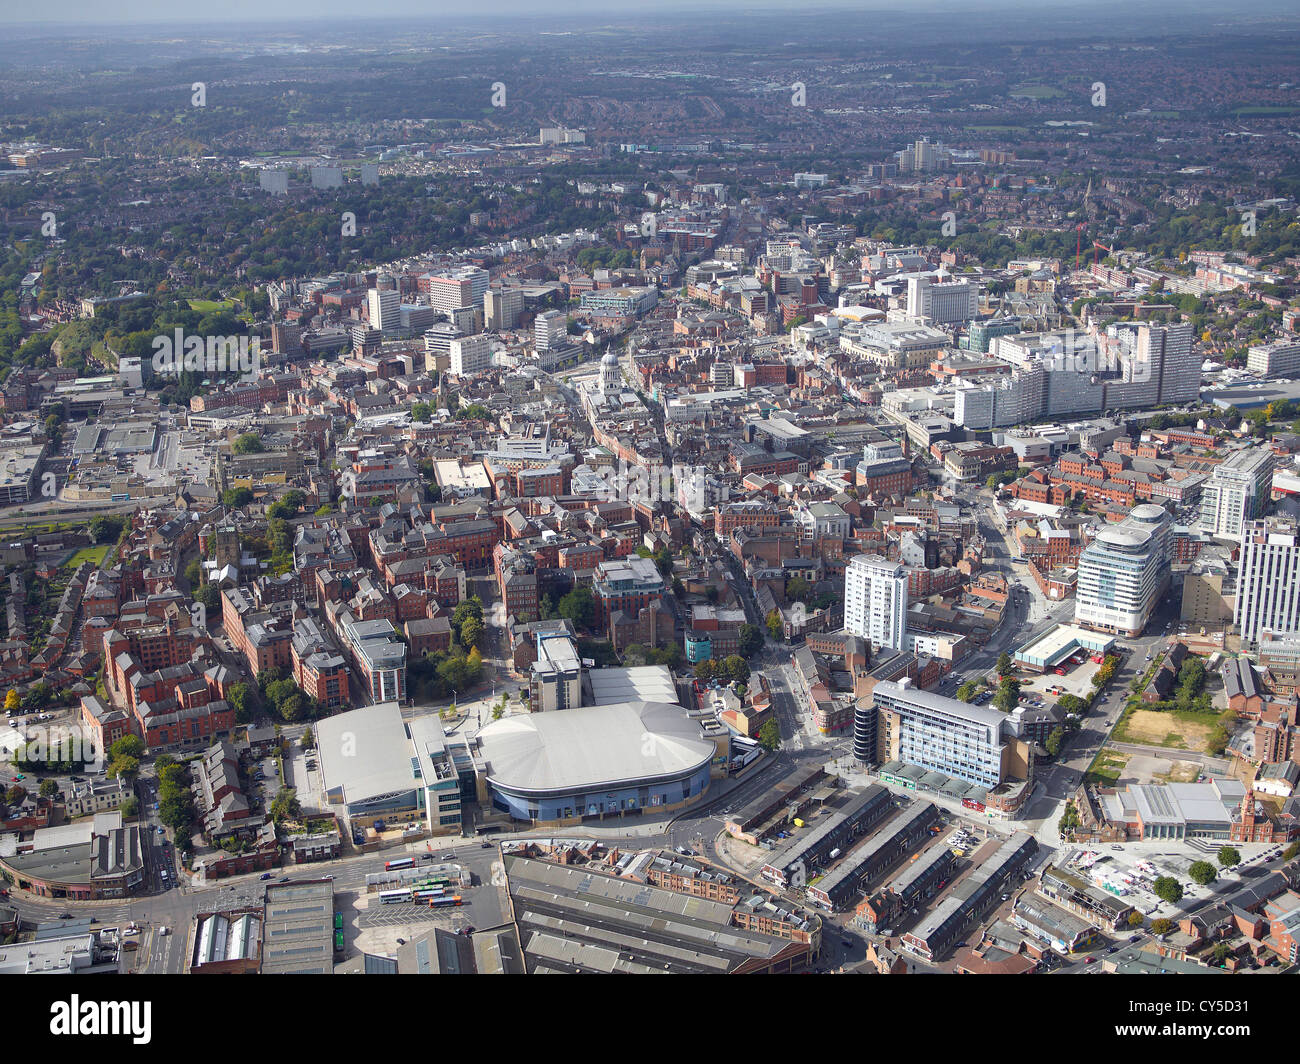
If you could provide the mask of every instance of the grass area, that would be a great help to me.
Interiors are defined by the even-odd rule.
[[[1153,745],[1177,749],[1207,752],[1207,744],[1217,724],[1217,714],[1204,714],[1189,710],[1156,711],[1136,708],[1121,717],[1112,734],[1113,741]]]
[[[1022,134],[1027,134],[1027,128],[1019,126],[997,125],[968,125],[965,129],[976,132],[996,132]]]
[[[1283,105],[1281,106],[1253,106],[1234,109],[1232,114],[1236,116],[1251,115],[1286,115],[1300,113],[1300,107]]]
[[[228,310],[233,308],[234,304],[232,300],[215,301],[190,299],[188,302],[191,309],[203,313],[210,313],[220,310]]]
[[[114,544],[103,544],[96,546],[81,548],[73,554],[63,563],[63,567],[73,569],[86,562],[93,562],[97,568],[101,568],[106,557],[112,548]]]
[[[1112,786],[1116,784],[1129,759],[1130,755],[1103,747],[1098,753],[1086,773],[1087,782],[1094,785],[1103,786]]]

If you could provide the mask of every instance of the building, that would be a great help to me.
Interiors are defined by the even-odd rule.
[[[486,334],[477,335],[450,339],[448,346],[449,371],[456,376],[467,376],[488,371],[492,365],[492,345],[490,337]]]
[[[967,280],[940,282],[927,274],[907,278],[907,317],[927,323],[948,324],[973,320],[978,315],[978,283]]]
[[[845,570],[844,631],[871,641],[874,646],[903,650],[905,622],[907,614],[908,577],[904,566],[876,555],[857,555],[851,559]]]
[[[1161,506],[1141,503],[1122,522],[1102,530],[1081,553],[1079,558],[1075,613],[1076,625],[1132,638],[1140,635],[1157,603],[1169,584],[1169,515]]]
[[[1247,521],[1243,527],[1241,553],[1239,559],[1234,623],[1244,644],[1254,645],[1259,643],[1265,630],[1277,636],[1300,631],[1300,539],[1295,522],[1285,518]]]
[[[540,353],[546,352],[554,348],[564,347],[567,343],[567,315],[562,310],[550,310],[538,314],[534,320],[534,347]]]
[[[532,666],[530,681],[530,708],[534,713],[575,708],[582,705],[582,662],[573,641],[566,633],[539,631],[537,635],[537,659]]]
[[[485,328],[489,331],[498,332],[517,328],[524,308],[524,292],[519,288],[488,289],[484,297]]]
[[[326,801],[355,826],[372,826],[376,821],[420,823],[432,836],[461,833],[461,804],[462,786],[456,760],[470,760],[461,739],[448,740],[437,716],[422,716],[405,723],[398,702],[391,701],[324,718],[316,726],[322,793]]]
[[[828,816],[823,816],[817,825],[799,834],[764,864],[759,874],[782,889],[805,886],[837,858],[842,850],[850,848],[852,841],[862,836],[896,810],[895,800],[889,789],[873,783],[859,794],[853,795],[846,805]]]
[[[1199,530],[1212,537],[1236,540],[1241,538],[1244,523],[1264,516],[1270,503],[1275,457],[1270,447],[1259,445],[1238,450],[1213,469],[1203,486],[1200,503]]]
[[[1247,351],[1247,370],[1260,378],[1275,377],[1294,377],[1300,374],[1300,343],[1293,341],[1279,341],[1267,344],[1250,346]]]
[[[897,761],[992,790],[1017,772],[1023,779],[1028,769],[1016,761],[1028,755],[1015,749],[1024,744],[1003,742],[1002,729],[1008,718],[998,711],[917,689],[907,677],[900,680],[878,682],[871,695],[877,713],[878,747],[883,744],[887,762]],[[867,748],[865,740],[859,744],[855,720],[855,750]]]
[[[401,314],[400,293],[393,289],[382,290],[373,289],[368,292],[368,314],[371,327],[380,330],[391,330],[402,326]]]
[[[490,723],[477,734],[478,752],[483,766],[480,799],[518,820],[542,824],[579,823],[586,817],[639,816],[645,810],[660,816],[696,802],[708,790],[712,764],[719,751],[715,742],[705,739],[701,727],[678,706],[655,702],[628,702],[549,713],[510,716]]]
[[[634,617],[644,608],[661,600],[665,586],[663,578],[652,559],[634,556],[604,562],[597,566],[592,587],[596,605],[597,623],[607,625],[612,614],[619,611]]]
[[[335,959],[335,915],[332,879],[267,884],[262,919],[261,974],[333,974]]]
[[[484,307],[484,299],[489,287],[489,273],[477,266],[467,266],[444,272],[425,274],[417,280],[419,291],[427,293],[430,305],[436,310],[450,316],[453,312],[467,307],[480,308]]]

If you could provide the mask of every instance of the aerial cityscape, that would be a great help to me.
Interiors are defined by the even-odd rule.
[[[482,5],[480,10],[290,8],[277,0],[194,21],[159,4],[58,2],[9,26],[0,48],[0,966],[5,974],[1289,974],[1300,958],[1300,13],[1284,4],[878,4]],[[73,1008],[64,1033],[104,1033]]]

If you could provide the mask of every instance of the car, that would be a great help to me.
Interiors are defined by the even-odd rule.
[[[1128,940],[1130,944],[1136,943],[1141,940],[1141,935],[1132,935]]]
[[[448,852],[440,855],[442,860],[452,860],[456,859],[457,854],[453,851],[454,852]]]
[[[74,918],[72,913],[65,912],[60,915],[59,920],[69,920]]]
[[[259,878],[261,881],[265,881],[269,880],[273,878],[273,874],[270,872],[266,872],[261,874]]]
[[[285,883],[289,882],[290,877],[286,876],[280,878],[279,883]]]
[[[490,842],[485,842],[481,844],[480,848],[485,849],[489,849],[493,848],[493,844]]]
[[[477,929],[472,925],[467,925],[458,931],[458,933],[468,936],[472,934]]]
[[[1107,951],[1108,954],[1112,954],[1120,949],[1120,945],[1111,946]]]
[[[1085,959],[1085,963],[1090,964],[1095,963],[1096,959],[1094,956],[1087,956]]]
[[[406,939],[401,937],[396,938],[396,942],[398,945],[402,945],[406,944]]]
[[[160,872],[160,875],[163,880],[167,880],[169,878],[169,874],[167,869],[163,868]]]

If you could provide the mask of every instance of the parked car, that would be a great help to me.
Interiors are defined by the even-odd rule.
[[[261,874],[259,878],[261,881],[265,881],[269,880],[273,878],[273,874],[270,872],[266,872]]]

